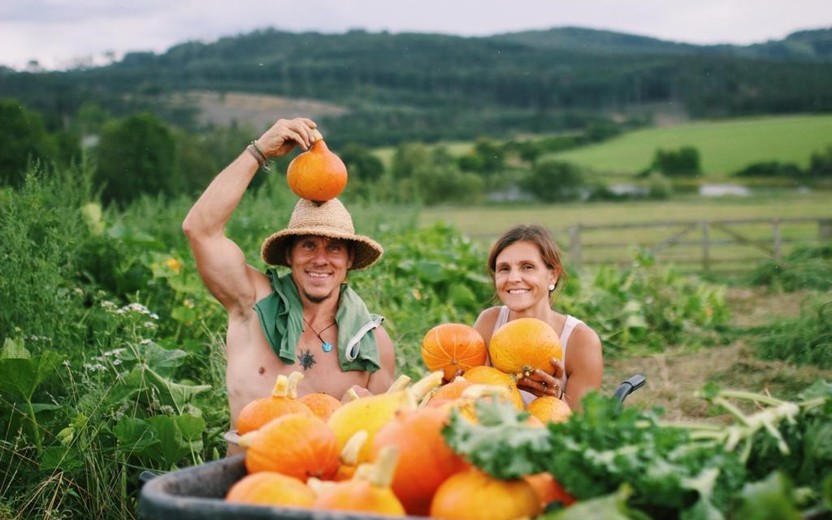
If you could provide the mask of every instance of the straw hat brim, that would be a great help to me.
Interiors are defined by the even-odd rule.
[[[346,240],[352,242],[354,246],[354,259],[350,270],[359,270],[370,266],[380,259],[383,254],[383,249],[381,245],[368,237],[361,235],[344,233],[339,231],[318,226],[314,227],[286,229],[275,233],[268,237],[264,242],[261,249],[261,257],[268,265],[275,265],[288,266],[287,259],[287,250],[293,238],[301,236],[321,236],[329,238]]]
[[[286,228],[273,234],[264,241],[261,250],[261,257],[267,264],[288,266],[287,257],[287,250],[293,238],[301,236],[318,236],[349,241],[354,247],[354,256],[351,270],[363,269],[375,263],[383,254],[382,246],[368,237],[356,234],[351,215],[340,201],[336,198],[323,203],[318,203],[303,199],[298,200]]]

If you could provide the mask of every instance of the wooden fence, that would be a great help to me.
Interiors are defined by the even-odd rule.
[[[603,225],[576,225],[565,229],[553,230],[570,266],[577,268],[595,264],[625,264],[632,261],[637,250],[649,251],[660,262],[673,264],[684,270],[739,272],[750,269],[767,259],[780,261],[798,244],[832,243],[832,218],[806,218],[745,219],[735,220],[683,220],[647,223],[619,223]]]

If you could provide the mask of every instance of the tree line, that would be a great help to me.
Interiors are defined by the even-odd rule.
[[[109,66],[58,72],[32,73],[0,72],[0,96],[13,97],[46,115],[48,124],[58,125],[91,100],[117,116],[146,109],[173,125],[192,131],[199,130],[194,108],[166,103],[171,93],[192,90],[259,93],[323,100],[347,107],[350,115],[322,121],[338,135],[347,135],[367,146],[388,146],[407,141],[432,141],[509,135],[521,132],[562,131],[585,127],[589,120],[658,105],[675,105],[694,117],[731,117],[744,115],[832,111],[832,68],[823,46],[832,30],[801,32],[801,47],[818,50],[810,59],[800,55],[781,55],[775,50],[752,52],[753,48],[682,46],[651,39],[651,45],[622,44],[622,36],[612,40],[605,31],[589,31],[573,36],[569,46],[559,45],[565,30],[476,38],[431,34],[398,34],[351,31],[343,34],[293,33],[269,29],[207,43],[190,42],[175,46],[163,54],[133,53]]]

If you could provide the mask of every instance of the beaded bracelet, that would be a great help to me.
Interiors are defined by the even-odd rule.
[[[271,171],[271,167],[264,152],[260,148],[254,139],[245,149],[257,160],[259,167],[264,169],[265,171],[270,172]]]

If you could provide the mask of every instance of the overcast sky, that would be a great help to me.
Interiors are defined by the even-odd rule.
[[[22,70],[31,59],[48,68],[65,68],[86,59],[98,64],[108,51],[119,57],[130,51],[163,52],[175,44],[196,40],[205,42],[269,27],[290,31],[314,31],[338,33],[351,29],[398,32],[434,32],[467,36],[480,36],[525,30],[569,26],[612,30],[695,44],[731,43],[747,44],[782,38],[797,30],[832,27],[832,0],[507,0],[294,0],[0,0],[0,64]]]

